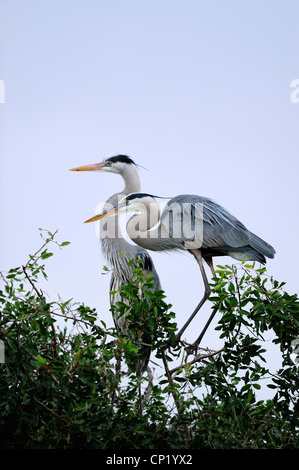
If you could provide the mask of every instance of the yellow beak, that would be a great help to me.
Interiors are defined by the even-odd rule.
[[[107,211],[101,212],[103,213],[98,214],[91,218],[85,221],[84,223],[88,223],[96,221],[102,219],[102,218],[116,215],[118,212],[119,211],[118,206],[115,206],[115,207]]]
[[[105,165],[102,163],[96,163],[94,164],[86,165],[70,169],[70,171],[101,171],[104,167]]]

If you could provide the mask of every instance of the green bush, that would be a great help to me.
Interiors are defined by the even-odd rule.
[[[43,245],[34,255],[30,255],[27,264],[1,274],[0,307],[0,339],[5,348],[5,357],[0,366],[0,436],[1,448],[66,448],[132,449],[291,448],[298,447],[298,365],[294,353],[294,346],[298,340],[299,306],[297,295],[289,295],[283,290],[284,284],[268,277],[265,268],[256,269],[254,265],[226,266],[219,267],[212,281],[211,307],[219,309],[221,317],[216,329],[223,342],[222,348],[216,351],[198,347],[195,351],[183,342],[176,343],[174,315],[162,291],[153,292],[150,278],[144,277],[141,268],[134,268],[131,284],[121,287],[121,295],[128,300],[112,308],[114,314],[125,315],[129,326],[128,335],[118,336],[115,328],[107,328],[95,309],[68,301],[48,301],[39,286],[39,276],[47,277],[44,263],[52,254],[48,249],[54,242],[60,247],[69,244],[55,242],[55,234],[47,233]],[[281,352],[281,365],[277,371],[269,371],[265,358],[265,341],[263,335],[269,330]],[[142,355],[150,345],[152,350],[149,373],[139,376],[127,368]],[[272,398],[260,401],[256,397],[262,383],[266,383]]]

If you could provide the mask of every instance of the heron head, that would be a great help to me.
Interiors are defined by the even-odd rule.
[[[125,197],[116,205],[107,210],[104,211],[85,221],[84,223],[94,222],[101,219],[105,217],[115,216],[118,214],[133,212],[144,212],[144,211],[148,205],[153,203],[156,204],[155,197],[157,197],[146,193],[132,193]]]
[[[117,156],[110,157],[103,160],[102,162],[73,168],[69,171],[98,171],[114,173],[119,174],[123,174],[126,169],[130,166],[135,166],[134,161],[129,157],[125,155],[115,155]]]

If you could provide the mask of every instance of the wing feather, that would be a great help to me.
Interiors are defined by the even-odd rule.
[[[162,221],[165,226],[169,218],[168,212],[172,209],[172,227],[170,237],[175,231],[176,235],[181,229],[181,237],[179,241],[183,246],[186,241],[182,227],[183,220],[193,219],[193,223],[200,227],[202,224],[202,243],[198,247],[206,252],[208,255],[227,254],[234,252],[244,253],[253,259],[264,262],[264,255],[273,259],[275,252],[274,248],[266,242],[248,230],[245,225],[223,207],[211,199],[195,195],[179,195],[169,201],[164,210],[162,216]]]

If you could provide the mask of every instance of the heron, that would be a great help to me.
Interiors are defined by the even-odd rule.
[[[156,200],[157,196],[145,193],[132,193],[123,198],[115,207],[96,215],[85,222],[90,222],[123,213],[136,212],[127,223],[127,232],[130,238],[137,244],[149,250],[158,251],[187,251],[193,255],[199,266],[204,285],[204,295],[190,317],[177,334],[178,341],[185,330],[210,295],[211,291],[203,262],[205,261],[214,275],[213,257],[226,255],[238,260],[257,261],[265,265],[267,258],[274,258],[275,252],[273,247],[245,227],[246,226],[223,207],[209,198],[196,195],[184,194],[171,198],[165,206],[161,214],[160,207]],[[192,345],[198,346],[208,326],[217,312],[215,308],[203,331]]]
[[[122,235],[118,217],[114,220],[112,219],[100,222],[100,236],[101,248],[107,262],[112,268],[112,272],[110,286],[110,306],[116,305],[118,301],[128,304],[128,301],[121,296],[118,291],[121,285],[127,285],[132,277],[132,269],[137,265],[128,266],[130,260],[138,261],[138,267],[141,267],[145,275],[149,274],[154,285],[153,290],[161,290],[161,285],[160,280],[153,261],[147,250],[139,246],[128,243]],[[113,173],[120,175],[124,181],[124,187],[122,191],[114,194],[108,198],[104,206],[105,211],[117,204],[122,198],[131,193],[140,191],[140,179],[138,171],[138,166],[128,155],[116,155],[105,159],[100,163],[82,166],[71,169],[71,171],[89,171]],[[128,335],[128,327],[125,315],[118,316],[114,314],[114,321],[118,334],[124,334]],[[150,356],[151,349],[148,345],[146,358],[138,359],[134,366],[137,374],[142,374],[147,368]]]

